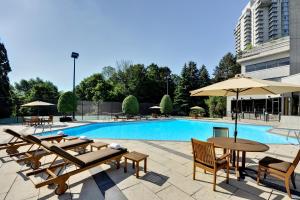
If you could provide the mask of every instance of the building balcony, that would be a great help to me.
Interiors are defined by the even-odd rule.
[[[244,51],[240,54],[238,58],[238,62],[245,62],[254,58],[257,58],[266,56],[270,56],[274,54],[285,52],[288,52],[290,48],[290,40],[289,36],[285,36],[287,37],[280,38],[269,42],[262,43],[264,44],[257,45],[251,49],[246,51]],[[257,42],[259,42],[263,41],[263,38],[258,38],[260,39],[255,41]]]
[[[257,8],[261,8],[268,7],[272,4],[272,1],[270,0],[258,0]]]

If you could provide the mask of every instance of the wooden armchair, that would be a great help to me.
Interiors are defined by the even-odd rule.
[[[270,157],[265,157],[259,161],[257,177],[257,184],[259,184],[261,172],[264,172],[264,177],[265,179],[267,174],[280,179],[284,181],[285,182],[285,186],[289,197],[291,198],[290,187],[290,179],[295,189],[296,189],[295,180],[295,176],[294,172],[299,162],[300,158],[300,149],[297,154],[297,155],[292,163],[288,162],[278,159]]]
[[[206,171],[212,172],[214,177],[213,184],[213,189],[215,192],[216,188],[216,173],[221,169],[226,168],[226,183],[228,183],[229,179],[229,161],[230,153],[223,154],[220,158],[216,158],[215,152],[215,148],[213,143],[210,143],[197,140],[192,138],[191,140],[192,144],[193,154],[194,159],[193,170],[193,179],[195,180],[196,171],[196,167],[202,168],[206,174]]]
[[[49,119],[44,119],[43,122],[46,123],[50,124],[51,122],[53,125],[53,115],[51,115],[47,118]]]

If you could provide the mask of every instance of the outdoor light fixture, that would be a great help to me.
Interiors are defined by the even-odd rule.
[[[73,120],[75,120],[75,111],[76,107],[75,102],[75,60],[79,57],[79,53],[73,52],[72,52],[71,56],[74,60],[73,75],[73,99],[74,97],[73,102]]]

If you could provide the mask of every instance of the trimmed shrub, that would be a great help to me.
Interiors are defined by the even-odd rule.
[[[122,109],[123,113],[125,113],[127,115],[137,115],[139,112],[139,103],[136,97],[132,95],[130,95],[126,97],[123,101],[122,105]]]
[[[69,91],[70,92],[66,92],[60,95],[57,106],[58,111],[64,115],[67,115],[65,114],[73,112],[73,107],[75,104],[75,112],[77,109],[77,99],[75,95],[75,99],[73,93]]]
[[[167,115],[172,113],[173,111],[173,104],[171,99],[169,95],[164,95],[161,100],[160,105],[160,109],[161,113]]]

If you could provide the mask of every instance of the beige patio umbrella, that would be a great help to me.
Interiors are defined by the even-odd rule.
[[[51,103],[40,101],[35,101],[21,105],[21,107],[43,107],[49,106],[53,106],[56,105]],[[39,108],[38,109],[38,116],[39,114]]]
[[[247,77],[243,75],[239,74],[233,78],[201,88],[196,90],[190,91],[191,96],[236,96],[236,104],[235,123],[235,127],[234,136],[236,142],[237,132],[237,117],[238,101],[239,95],[259,95],[280,94],[300,91],[300,86],[296,85],[278,82],[272,81],[263,80]]]
[[[162,107],[158,106],[153,106],[148,109],[160,109]]]
[[[54,104],[46,102],[40,101],[35,101],[21,105],[21,107],[32,107],[47,106],[54,106]]]
[[[198,110],[203,109],[203,108],[199,106],[195,106],[190,108],[192,110]]]

